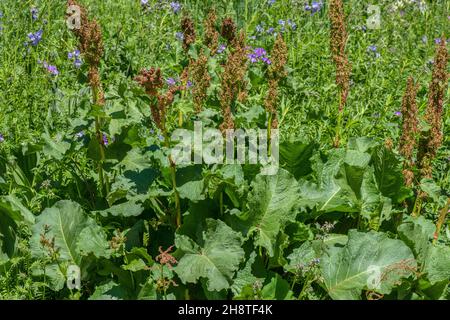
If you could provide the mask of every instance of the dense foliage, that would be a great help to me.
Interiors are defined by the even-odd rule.
[[[450,128],[447,54],[450,19],[450,1],[366,1],[354,0],[342,1],[260,0],[230,1],[78,0],[83,9],[81,32],[67,27],[68,7],[76,1],[37,0],[33,1],[1,0],[0,13],[0,299],[449,299],[450,233],[447,217],[450,193]],[[169,153],[175,143],[170,134],[177,128],[193,129],[196,120],[206,128],[279,129],[279,169],[275,175],[264,175],[260,164],[175,164]],[[381,22],[379,28],[368,28],[368,4],[379,5]],[[69,286],[74,265],[80,269],[80,287]]]

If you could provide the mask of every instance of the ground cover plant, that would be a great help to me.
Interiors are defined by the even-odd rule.
[[[447,215],[450,209],[449,60],[450,1],[271,0],[263,1],[67,0],[1,0],[0,11],[0,299],[252,299],[307,300],[450,299],[450,232]],[[209,162],[191,150],[193,163],[180,162],[171,153],[179,141],[173,135],[181,128],[193,132],[200,127],[205,134],[200,142],[202,150],[222,150],[221,140],[231,130],[263,130],[268,158],[277,156],[277,170],[267,170],[273,163]],[[207,128],[217,130],[206,140]]]

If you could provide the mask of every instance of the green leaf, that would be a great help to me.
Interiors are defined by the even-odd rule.
[[[231,291],[232,291],[234,296],[238,296],[241,294],[242,290],[245,286],[254,284],[257,281],[261,281],[265,279],[256,277],[253,273],[252,266],[254,265],[257,254],[254,252],[252,252],[247,260],[246,260],[244,268],[238,271],[234,279],[233,278],[233,283],[231,287]]]
[[[76,248],[81,255],[85,256],[91,253],[98,258],[102,257],[109,258],[111,253],[109,242],[107,240],[107,236],[105,232],[101,226],[92,224],[82,230],[78,237]]]
[[[129,201],[127,202],[115,205],[107,209],[100,211],[94,211],[94,213],[98,213],[102,216],[106,217],[109,215],[115,216],[126,217],[139,216],[144,210],[144,209],[141,204],[137,204],[136,202]]]
[[[308,174],[312,171],[310,158],[312,157],[313,153],[317,147],[317,145],[312,143],[308,144],[302,143],[299,140],[294,142],[284,142],[280,144],[280,162],[281,166],[291,173],[297,179]]]
[[[199,278],[206,278],[208,290],[213,291],[218,291],[229,288],[231,280],[240,263],[244,257],[244,251],[242,247],[243,240],[241,235],[233,230],[223,222],[219,220],[206,219],[206,229],[203,233],[203,237],[196,243],[191,239],[183,235],[177,234],[175,240],[176,247],[185,253],[174,270],[179,276],[183,283],[196,283]]]
[[[296,202],[298,198],[298,184],[296,180],[290,173],[283,169],[279,169],[276,175],[269,176],[257,175],[251,186],[252,189],[248,197],[247,211],[239,215],[241,225],[244,229],[244,233],[248,236],[255,234],[255,245],[266,248],[270,256],[274,256],[274,248],[277,237],[282,227],[284,227],[288,221],[293,222],[297,213],[295,209]]]
[[[385,196],[391,198],[393,202],[400,203],[410,195],[411,191],[404,186],[404,179],[402,173],[402,163],[396,157],[394,153],[383,146],[376,147],[372,155],[372,159],[375,171],[375,175],[378,187],[381,193]]]
[[[388,294],[401,278],[409,276],[416,265],[413,254],[409,248],[400,240],[389,239],[386,234],[371,231],[367,233],[359,232],[355,230],[350,230],[348,236],[348,243],[344,246],[337,246],[329,247],[321,258],[320,266],[325,285],[329,295],[333,299],[339,300],[346,299],[355,300],[361,298],[361,291],[364,289],[371,289],[383,294]]]
[[[290,289],[289,283],[285,280],[278,274],[274,272],[274,277],[272,277],[269,283],[262,288],[261,293],[261,298],[264,300],[291,300],[293,297],[293,293]]]

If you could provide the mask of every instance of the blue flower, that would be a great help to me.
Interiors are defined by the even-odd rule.
[[[76,49],[72,52],[69,52],[68,55],[68,59],[70,60],[74,59],[74,65],[76,68],[80,68],[82,64],[82,60],[80,58],[80,51]]]
[[[58,75],[59,73],[59,72],[56,66],[52,65],[49,65],[46,61],[42,61],[38,60],[38,63],[43,65],[43,66],[50,74],[54,75]]]
[[[38,9],[34,7],[33,6],[30,10],[32,17],[33,20],[37,20],[38,18]]]
[[[257,25],[256,28],[256,32],[260,34],[264,32],[264,27],[263,29],[262,25]]]
[[[267,3],[268,6],[272,6],[275,2],[275,0],[268,0]]]
[[[176,80],[173,78],[168,78],[166,81],[166,83],[170,86],[174,86],[176,84]]]
[[[297,26],[295,22],[294,22],[290,19],[287,20],[289,26],[290,26],[292,30],[296,30],[297,28]]]
[[[108,146],[109,144],[108,138],[106,134],[104,133],[103,132],[102,138],[102,142],[104,146]]]
[[[181,32],[176,32],[175,37],[178,39],[176,40],[183,41],[184,39],[184,34]]]
[[[311,5],[305,4],[305,10],[307,11],[311,11],[311,15],[319,11],[320,11],[323,6],[323,2],[322,1],[316,2],[318,1],[313,1]]]
[[[402,113],[400,111],[396,111],[394,114],[395,116],[400,117],[402,116]]]
[[[4,142],[5,140],[4,136],[2,136],[4,135],[0,133],[0,143]]]
[[[34,33],[29,33],[28,36],[30,42],[32,46],[37,46],[39,42],[40,42],[42,38],[43,31],[42,29]]]
[[[84,137],[85,134],[84,131],[81,131],[77,133],[76,132],[75,137],[79,139],[83,137]]]
[[[275,30],[273,27],[270,27],[267,31],[268,34],[273,34]]]
[[[173,13],[177,14],[180,10],[181,8],[181,4],[177,2],[171,2],[170,5],[173,12]]]
[[[221,44],[217,50],[217,53],[221,54],[222,53],[226,50],[226,46],[225,44]]]
[[[141,0],[140,2],[142,6],[146,6],[148,4],[148,0]]]

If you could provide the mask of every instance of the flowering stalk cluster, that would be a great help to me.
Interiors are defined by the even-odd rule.
[[[276,40],[273,48],[271,52],[271,63],[268,69],[269,88],[268,93],[265,100],[265,106],[266,110],[269,114],[269,128],[278,128],[277,112],[278,90],[280,81],[285,78],[287,74],[285,70],[285,66],[287,62],[287,58],[288,54],[286,43],[284,42],[283,38],[280,33]]]
[[[89,66],[88,77],[93,96],[93,103],[94,105],[103,107],[105,103],[104,93],[101,84],[99,70],[100,62],[103,55],[103,43],[101,30],[99,24],[94,20],[89,20],[87,10],[76,2],[75,0],[67,0],[67,7],[75,6],[79,8],[80,16],[80,28],[73,28],[74,35],[78,38],[80,51],[83,55],[85,60]],[[101,159],[98,164],[99,180],[102,192],[109,193],[109,187],[107,181],[105,185],[103,170],[103,162],[105,158],[105,155],[103,135],[101,131],[101,120],[98,116],[95,121],[97,142],[99,143],[100,157]]]
[[[403,172],[405,185],[410,186],[412,185],[414,178],[414,174],[412,170],[414,163],[413,157],[415,148],[417,143],[417,136],[419,132],[418,123],[418,108],[416,100],[417,93],[419,86],[415,84],[414,80],[411,76],[407,82],[406,90],[402,102],[402,108],[401,110],[403,122],[402,127],[402,134],[400,141],[399,152],[404,157]]]
[[[191,71],[191,75],[195,85],[192,92],[193,96],[194,105],[197,113],[202,111],[202,107],[203,103],[207,98],[207,91],[210,85],[211,79],[208,70],[208,58],[202,51],[196,61],[191,61],[189,67]]]
[[[442,131],[442,121],[444,98],[449,76],[447,72],[447,65],[449,56],[447,51],[445,37],[442,37],[442,40],[437,48],[435,61],[432,75],[432,79],[429,86],[427,109],[425,119],[430,126],[430,130],[424,133],[420,140],[418,156],[419,164],[422,178],[432,178],[432,161],[436,156],[438,148],[441,146],[443,138]]]
[[[166,126],[166,119],[168,107],[173,103],[175,93],[182,90],[185,90],[187,86],[187,69],[185,69],[180,77],[183,85],[170,85],[168,89],[165,93],[161,93],[160,90],[164,85],[164,81],[160,69],[152,68],[147,70],[143,70],[135,77],[135,81],[141,85],[152,100],[151,107],[152,116],[155,123],[162,132],[166,147],[170,147],[170,142]],[[181,224],[181,212],[180,199],[176,184],[176,171],[175,164],[170,155],[169,156],[170,170],[172,181],[172,185],[174,193],[176,210],[176,224],[178,228]]]
[[[247,70],[247,50],[245,42],[245,35],[243,31],[238,36],[233,39],[232,50],[228,57],[227,61],[224,67],[224,71],[222,76],[221,87],[220,100],[223,117],[223,122],[220,127],[223,132],[228,129],[234,129],[234,122],[232,112],[232,106],[235,101],[244,102],[247,95],[247,83],[245,79],[245,75]]]
[[[216,13],[214,9],[211,9],[208,14],[207,18],[204,23],[205,31],[204,41],[206,46],[210,49],[211,55],[211,56],[215,55],[218,49],[219,43],[218,44],[219,38],[219,33],[216,29],[216,22],[217,18]]]
[[[69,7],[74,5],[80,7],[80,23],[81,27],[72,30],[78,39],[80,44],[80,50],[89,66],[88,79],[94,95],[94,104],[103,106],[105,102],[102,86],[100,81],[99,68],[100,63],[103,53],[103,44],[102,35],[99,24],[94,20],[89,20],[88,17],[87,10],[81,6],[74,0],[67,0],[67,6]]]
[[[343,110],[347,100],[350,84],[350,74],[351,66],[345,53],[345,49],[347,38],[347,34],[345,22],[344,6],[342,0],[330,0],[329,16],[331,23],[330,46],[333,60],[336,66],[336,83],[340,90],[339,97],[339,122],[337,128],[337,132],[335,140],[335,146],[339,146],[339,132],[341,124]]]
[[[196,39],[196,34],[194,26],[194,23],[191,17],[190,17],[186,15],[182,18],[181,23],[181,28],[183,35],[183,49],[186,51],[190,50],[189,49],[191,44],[195,43]]]
[[[228,17],[222,21],[221,29],[221,33],[222,37],[226,39],[229,45],[232,44],[235,40],[236,36],[237,28],[232,18]]]

